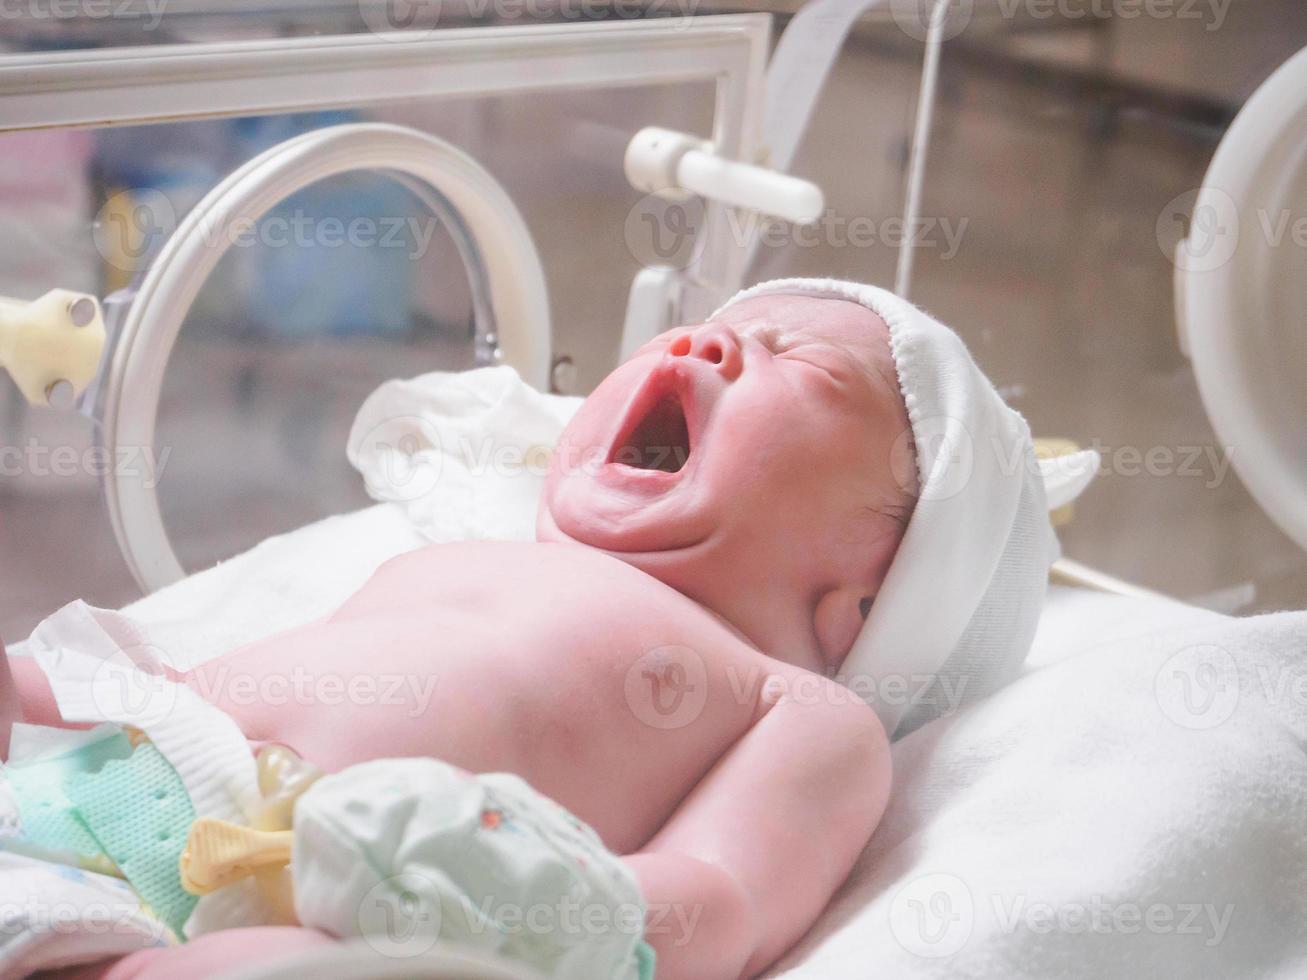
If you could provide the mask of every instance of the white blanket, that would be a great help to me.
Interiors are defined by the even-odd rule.
[[[1006,689],[959,715],[934,721],[895,745],[895,785],[887,814],[852,876],[813,930],[773,973],[792,980],[940,977],[1062,978],[1307,976],[1307,661],[1307,612],[1234,619],[1179,604],[1053,589],[1026,673]],[[139,617],[173,631],[178,660],[196,663],[272,631],[325,613],[389,552],[404,550],[422,541],[383,505],[271,540],[251,553],[136,606]]]
[[[1307,662],[1307,612],[1236,620],[1184,606],[1054,590],[1033,658],[1036,668],[972,710],[934,722],[895,745],[895,784],[888,812],[852,876],[815,928],[774,972],[786,978],[939,977],[1303,977],[1307,971]]]

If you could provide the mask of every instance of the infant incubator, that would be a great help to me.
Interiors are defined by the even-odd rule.
[[[41,15],[8,20],[0,58],[0,359],[6,374],[0,478],[0,635],[13,647],[52,609],[74,599],[132,608],[181,670],[230,647],[327,613],[384,559],[436,539],[529,536],[541,469],[576,400],[636,347],[675,324],[699,322],[744,284],[776,273],[843,274],[882,284],[949,317],[1052,456],[1092,447],[1104,457],[1109,500],[1128,464],[1149,474],[1131,487],[1168,515],[1153,538],[1088,497],[1053,510],[1064,546],[1031,667],[1085,650],[1084,622],[1217,630],[1218,613],[1273,608],[1307,578],[1307,467],[1303,248],[1289,248],[1306,171],[1307,50],[1289,58],[1245,101],[1193,191],[1158,214],[1152,263],[1174,278],[1127,277],[1087,298],[1050,284],[1049,317],[1077,303],[1111,314],[1112,288],[1174,295],[1175,359],[1154,391],[1121,395],[1156,411],[1160,446],[1091,445],[1107,412],[1072,404],[1093,389],[1096,406],[1119,395],[1125,360],[1168,359],[1150,340],[1127,350],[1038,328],[1027,337],[965,322],[972,302],[997,310],[1023,299],[993,282],[954,287],[985,238],[985,194],[1008,180],[1044,194],[1038,133],[1017,132],[1024,174],[995,170],[991,144],[969,133],[961,75],[985,62],[987,4],[815,0],[780,14],[655,4],[641,16],[580,14],[565,2],[528,14],[450,2],[404,8],[362,0],[356,5],[126,6],[111,21]],[[399,958],[359,940],[241,976],[527,977],[524,967],[453,943]],[[926,977],[934,959],[902,931],[917,881],[982,915],[975,868],[965,896],[925,864],[886,885],[850,884],[843,917],[885,939]],[[1193,569],[1157,572],[1185,507],[1157,503],[1159,482],[1198,467],[1182,493],[1232,467],[1239,477],[1192,505],[1240,508],[1226,556],[1239,574],[1221,578],[1222,548],[1206,548]],[[809,945],[781,963],[780,977],[865,976],[855,934],[834,908]],[[444,412],[494,435],[512,458],[445,457],[435,477],[432,419]],[[969,156],[963,190],[930,184],[948,156]],[[481,372],[426,388],[394,381],[435,370]],[[1194,433],[1166,405],[1189,396],[1207,412]],[[888,850],[915,831],[904,813],[872,845]],[[1021,262],[1057,245],[1031,232]],[[896,750],[919,762],[930,735]],[[275,864],[273,838],[249,846]],[[1254,962],[1246,937],[1225,949]],[[863,120],[847,119],[850,86]],[[1087,153],[1085,171],[1111,163]]]

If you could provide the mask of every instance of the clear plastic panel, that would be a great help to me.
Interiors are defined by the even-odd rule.
[[[370,503],[344,452],[349,425],[362,400],[386,379],[472,366],[477,354],[468,281],[450,233],[407,189],[383,174],[357,173],[328,178],[283,201],[226,254],[187,315],[162,391],[156,443],[113,465],[132,467],[150,452],[161,469],[158,497],[174,548],[188,570],[206,567],[273,534]],[[465,150],[502,183],[529,226],[545,270],[550,295],[554,356],[570,362],[558,377],[578,393],[593,385],[615,363],[630,281],[648,255],[627,220],[646,206],[620,171],[624,146],[641,125],[661,125],[706,135],[713,130],[714,90],[708,81],[620,88],[411,102],[389,107],[163,123],[138,126],[0,134],[0,294],[31,300],[55,284],[105,297],[140,274],[177,220],[223,177],[262,150],[309,129],[349,122],[391,122],[434,134]],[[139,594],[120,556],[100,500],[93,423],[80,415],[27,406],[6,379],[0,384],[0,441],[7,454],[0,482],[0,636],[15,641],[61,603],[80,597],[100,605],[121,605]]]
[[[890,285],[904,239],[919,243],[911,297],[957,328],[1038,435],[1067,437],[1104,452],[1105,468],[1062,533],[1066,554],[1132,581],[1223,609],[1252,609],[1299,603],[1307,587],[1307,559],[1264,515],[1238,481],[1212,431],[1175,332],[1171,259],[1208,161],[1240,102],[1298,44],[1305,10],[1287,5],[1192,5],[1222,22],[1025,15],[1037,5],[974,3],[947,34],[919,226],[901,224],[907,158],[921,69],[925,21],[902,2],[860,24],[842,53],[792,169],[823,186],[829,209],[809,230],[777,225],[766,234],[747,279],[799,274],[845,276]],[[409,302],[367,302],[376,277],[358,281],[365,319],[341,318],[347,283],[282,304],[295,279],[338,279],[343,255],[322,247],[271,252],[266,263],[230,256],[188,319],[164,395],[158,449],[173,447],[161,493],[176,547],[195,568],[273,532],[363,502],[340,454],[352,406],[371,386],[390,375],[468,363],[466,284],[451,259],[448,237],[436,229],[421,256],[382,270],[410,282]],[[652,256],[628,219],[643,213],[617,162],[628,137],[643,124],[709,133],[714,97],[707,82],[435,102],[415,100],[356,116],[401,122],[443,136],[473,154],[506,185],[531,228],[548,273],[556,354],[572,358],[575,391],[587,391],[613,362],[631,275]],[[20,448],[20,473],[0,479],[0,635],[14,638],[61,601],[79,595],[111,605],[134,596],[83,461],[53,476],[49,448],[90,445],[84,420],[22,407],[6,385],[0,397],[4,446]],[[90,223],[111,192],[94,130],[0,135],[0,280],[8,295],[29,296],[58,269],[59,284],[101,291],[110,284]],[[218,12],[176,7],[149,38],[97,32],[96,43],[113,45],[370,30],[357,3],[309,15],[293,7]],[[136,133],[196,128],[181,146],[177,194],[192,193],[255,151],[259,128],[304,124],[279,118],[138,127]],[[3,44],[21,48],[91,43],[62,28],[51,36],[9,31]],[[248,127],[245,137],[203,135],[204,127]],[[322,200],[344,200],[343,179],[322,185]],[[485,22],[472,20],[441,15],[435,29]],[[244,467],[231,450],[244,445],[260,459]],[[384,196],[394,189],[375,182],[356,192]],[[1296,270],[1300,255],[1283,253],[1284,275]]]

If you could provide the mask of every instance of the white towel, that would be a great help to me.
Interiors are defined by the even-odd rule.
[[[913,732],[894,747],[895,786],[886,814],[851,876],[815,928],[774,972],[787,980],[850,980],[867,977],[1031,980],[1140,977],[1231,977],[1300,978],[1307,975],[1307,706],[1307,612],[1234,619],[1174,603],[1087,594],[1063,589],[1049,603],[1032,658],[1043,663],[979,704]]]

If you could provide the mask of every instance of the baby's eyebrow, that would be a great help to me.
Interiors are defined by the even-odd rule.
[[[735,328],[739,334],[766,342],[775,340],[780,329],[774,324],[766,320],[756,319],[748,321],[740,327]]]
[[[912,504],[884,503],[879,505],[871,504],[864,504],[862,510],[883,518],[893,521],[901,527],[906,528],[913,510]]]
[[[822,345],[843,351],[843,345],[828,338],[815,334],[803,326],[764,323],[749,330],[751,336],[770,347],[783,346],[787,349],[798,346]]]

